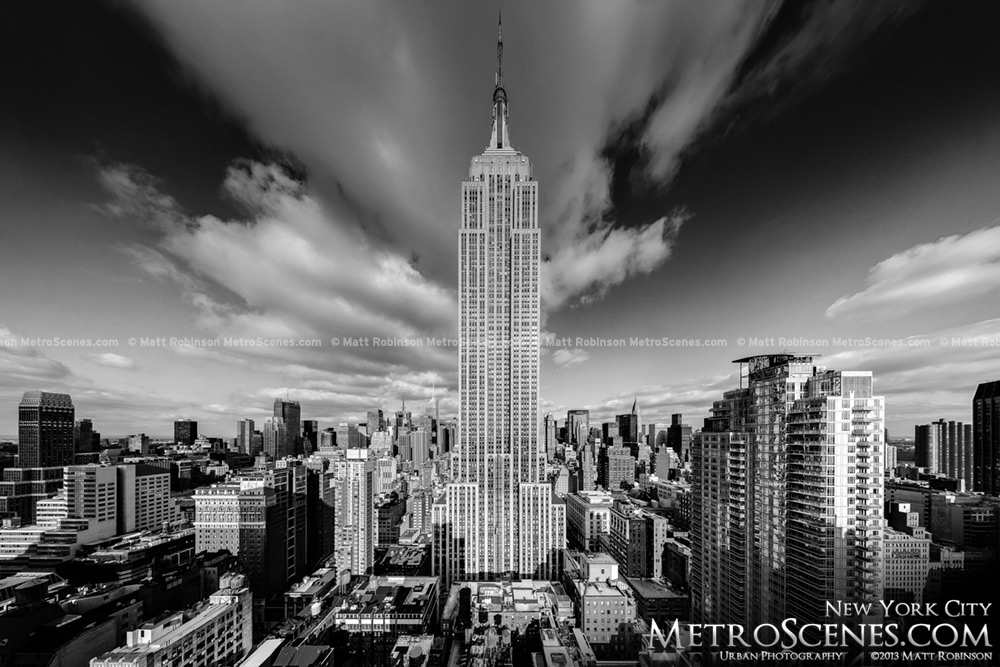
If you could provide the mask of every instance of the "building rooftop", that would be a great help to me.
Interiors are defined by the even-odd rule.
[[[434,603],[439,581],[437,577],[418,577],[372,576],[350,593],[341,603],[337,611],[337,615],[356,616],[381,613],[421,614]]]
[[[637,595],[645,599],[662,599],[685,598],[688,596],[661,581],[655,579],[622,577],[633,589]]]

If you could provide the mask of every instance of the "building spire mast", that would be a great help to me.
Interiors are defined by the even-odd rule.
[[[507,97],[503,85],[502,68],[503,52],[502,29],[502,14],[498,19],[497,52],[497,67],[495,75],[495,88],[493,96],[493,123],[489,149],[511,149],[507,125]]]
[[[496,84],[496,88],[500,89],[503,86],[502,75],[503,41],[502,40],[502,10],[498,17],[498,27],[497,50],[497,61]]]

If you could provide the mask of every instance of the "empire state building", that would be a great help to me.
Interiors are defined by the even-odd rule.
[[[488,145],[482,154],[472,158],[468,179],[462,183],[462,219],[459,237],[459,375],[460,407],[457,446],[452,456],[452,481],[434,505],[434,573],[447,585],[456,580],[492,579],[502,575],[547,579],[557,575],[565,543],[565,507],[545,477],[545,450],[540,444],[539,373],[540,363],[540,297],[539,292],[540,234],[538,226],[538,183],[532,178],[530,160],[510,144],[507,95],[502,78],[503,42],[498,30],[496,81],[492,107],[492,128]]]

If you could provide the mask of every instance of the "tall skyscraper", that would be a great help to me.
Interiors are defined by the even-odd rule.
[[[667,430],[667,446],[671,448],[677,455],[682,463],[687,463],[690,459],[690,450],[692,435],[692,431],[691,427],[683,423],[683,418],[682,414],[673,414],[671,417],[671,424]]]
[[[374,433],[383,431],[385,427],[385,421],[382,409],[377,409],[367,411],[367,434],[370,438]]]
[[[540,260],[537,189],[528,158],[511,146],[508,128],[508,102],[502,75],[503,42],[498,32],[496,84],[493,95],[492,131],[486,151],[472,159],[468,178],[462,185],[462,220],[459,238],[459,434],[454,460],[453,482],[433,509],[435,529],[434,569],[447,585],[455,579],[493,578],[504,573],[538,578],[557,576],[565,543],[565,505],[553,495],[552,485],[546,479],[539,404],[540,326],[539,268]]]
[[[617,415],[616,420],[619,434],[622,438],[625,446],[630,448],[637,445],[641,431],[639,423],[640,419],[639,410],[636,399],[629,414]]]
[[[994,495],[1000,495],[1000,380],[979,384],[973,400],[973,483],[972,490]]]
[[[312,454],[318,447],[318,420],[302,420],[302,453],[306,455]]]
[[[276,398],[273,407],[273,415],[275,419],[281,418],[286,425],[284,451],[293,456],[302,453],[301,439],[301,411],[299,402]]]
[[[99,444],[100,434],[94,431],[92,420],[88,419],[82,419],[74,422],[74,452],[90,452],[99,450]]]
[[[74,452],[74,407],[70,396],[66,394],[37,391],[28,391],[23,394],[19,407],[19,444],[18,449],[19,467],[30,468],[72,465]]]
[[[284,511],[278,506],[276,489],[267,487],[264,479],[241,479],[236,481],[197,488],[194,494],[195,508],[195,548],[197,552],[225,549],[239,558],[248,577],[255,598],[268,598],[285,590],[287,584],[285,568],[274,565],[284,562],[287,552],[285,535],[287,520]]]
[[[183,419],[174,421],[174,443],[187,447],[192,447],[198,436],[198,422],[187,419]]]
[[[544,419],[544,442],[547,460],[551,460],[555,459],[556,453],[556,421],[552,415],[548,414]]]
[[[915,425],[915,463],[917,467],[926,468],[928,473],[934,474],[939,472],[939,455],[941,431],[936,424]]]
[[[334,459],[331,465],[334,479],[334,557],[335,567],[338,572],[349,570],[354,574],[363,575],[373,566],[375,535],[373,502],[374,478],[374,462],[369,448],[347,448],[344,458]]]
[[[253,419],[241,419],[237,424],[236,450],[242,453],[252,455],[252,443],[255,426]]]
[[[779,622],[790,615],[810,623],[823,618],[825,600],[876,602],[883,595],[882,548],[884,537],[884,398],[874,395],[871,372],[817,370],[809,356],[778,354],[738,359],[747,387],[729,392],[714,407],[693,447],[692,551],[691,568],[693,615],[698,622],[755,624]]]
[[[966,480],[966,488],[971,489],[973,460],[972,441],[972,425],[966,425],[961,422],[940,420],[929,424],[915,426],[915,462],[918,467],[926,467],[929,473],[945,475],[952,478]]]
[[[567,413],[567,442],[570,444],[585,444],[590,431],[589,420],[589,410],[569,410]]]
[[[263,446],[263,452],[274,460],[280,460],[293,453],[287,448],[291,439],[288,434],[289,427],[281,417],[266,418],[262,426]]]

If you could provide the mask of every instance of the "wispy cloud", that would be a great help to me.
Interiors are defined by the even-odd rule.
[[[161,233],[155,247],[134,244],[121,248],[134,264],[153,277],[175,283],[191,305],[192,318],[211,339],[247,341],[240,344],[208,348],[184,345],[174,348],[178,355],[269,365],[283,375],[293,366],[323,371],[333,366],[355,377],[380,377],[384,388],[431,371],[426,382],[453,385],[456,350],[433,340],[454,337],[457,301],[453,291],[424,277],[408,258],[371,244],[364,236],[340,223],[306,188],[277,166],[249,162],[232,166],[226,177],[223,191],[249,211],[244,219],[222,220],[210,216],[194,217],[183,213],[171,197],[148,184],[157,182],[136,167],[114,166],[112,178],[99,174],[111,197],[106,210],[146,225],[150,216]],[[361,390],[352,401],[340,402],[345,407],[373,398],[371,390]],[[256,341],[290,340],[292,345],[260,344]]]
[[[95,353],[90,356],[98,364],[106,367],[130,370],[135,370],[138,368],[136,361],[128,357],[112,353]]]
[[[826,318],[873,316],[886,318],[916,311],[980,298],[1000,291],[1000,226],[992,226],[962,235],[953,235],[913,247],[889,257],[872,268],[867,276],[865,289],[852,295],[839,298],[826,311]]]
[[[16,383],[21,386],[26,382],[32,383],[32,388],[36,388],[38,382],[54,382],[64,380],[72,376],[72,372],[66,365],[47,356],[35,346],[30,344],[30,338],[19,335],[7,327],[0,325],[0,377]]]
[[[579,348],[558,348],[552,355],[552,361],[557,367],[568,368],[584,363],[590,359],[590,355],[585,349]]]

